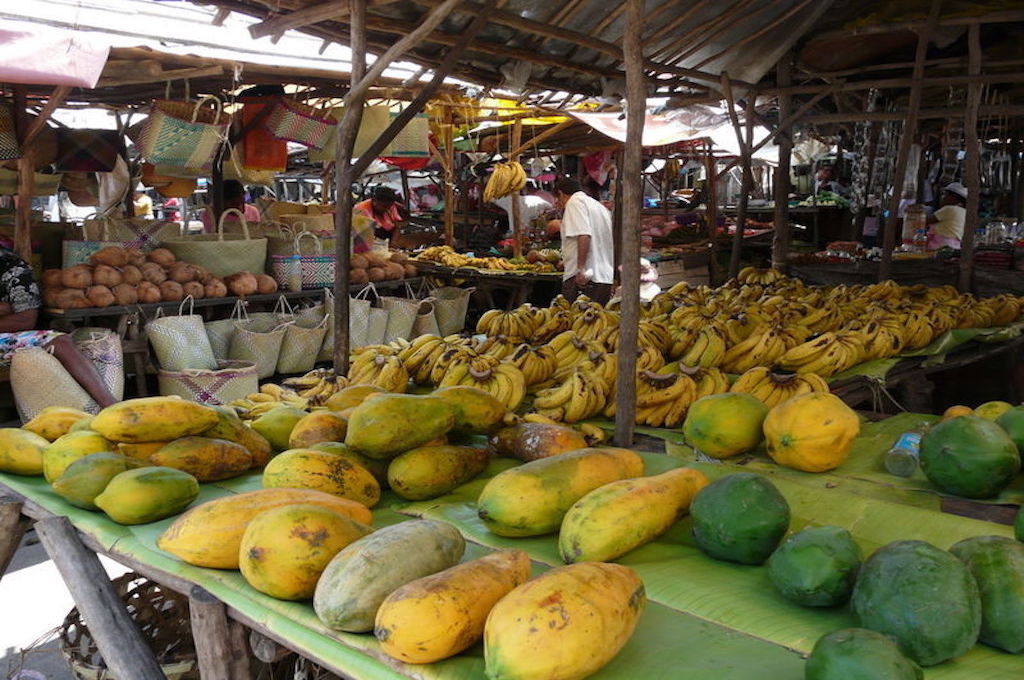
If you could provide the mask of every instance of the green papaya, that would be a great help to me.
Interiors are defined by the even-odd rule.
[[[115,451],[115,445],[96,431],[82,431],[70,432],[56,439],[43,450],[43,472],[45,480],[52,484],[65,470],[74,461],[94,453]]]
[[[489,434],[501,428],[509,409],[500,401],[484,390],[466,385],[453,385],[436,389],[431,395],[443,400],[455,409],[455,430],[475,434]]]
[[[102,493],[113,478],[128,469],[128,462],[122,454],[102,452],[88,455],[72,462],[52,485],[53,491],[76,507],[92,510],[97,509],[95,498]]]
[[[790,521],[790,508],[784,497],[767,478],[751,473],[735,473],[720,478],[702,489],[695,498],[690,509],[693,522],[693,533],[697,546],[706,554],[716,559],[744,564],[762,564],[773,552],[788,529]]]
[[[447,433],[455,425],[455,409],[444,400],[428,395],[381,394],[356,406],[349,416],[345,444],[354,450],[374,459],[392,459],[400,453],[423,445]]]
[[[979,536],[962,540],[951,547],[950,552],[965,563],[977,583],[981,599],[982,619],[979,641],[1011,653],[1024,652],[1024,544],[1009,538],[994,536]]]
[[[858,576],[851,599],[851,608],[860,626],[893,637],[904,653],[922,666],[931,666],[964,654],[977,642],[981,627],[981,602],[978,587],[973,576],[963,563],[951,554],[923,541],[897,541],[880,548],[865,561]]]
[[[1005,412],[997,418],[995,422],[1003,429],[1014,443],[1017,448],[1019,454],[1024,453],[1024,406],[1017,406]]]
[[[805,529],[791,536],[778,547],[768,560],[768,572],[770,580],[783,597],[803,606],[816,607],[831,607],[845,603],[849,599],[862,559],[861,550],[847,529],[834,526],[822,526]]]
[[[478,448],[453,446],[430,446],[418,448],[402,453],[391,461],[388,467],[388,481],[390,488],[403,498],[410,500],[426,500],[442,496],[480,474],[487,466],[490,457],[486,450]]]
[[[1021,463],[1017,448],[1010,436],[994,422],[975,416],[960,416],[933,426],[922,437],[920,445],[920,463],[925,476],[942,491],[965,498],[980,499],[994,497],[1010,484],[1020,471]]]
[[[149,523],[180,513],[194,501],[199,492],[199,485],[195,477],[185,472],[171,468],[153,466],[128,470],[115,476],[95,499],[95,504],[117,523],[129,525]]]
[[[373,459],[353,451],[342,442],[322,442],[311,446],[311,449],[334,454],[343,457],[352,463],[360,466],[367,470],[378,482],[382,489],[387,488],[389,461]]]
[[[1014,528],[1014,532],[1015,538],[1019,541],[1024,541],[1024,507],[1021,507],[1018,511],[1015,517]]]
[[[252,421],[250,425],[253,430],[267,440],[275,451],[283,451],[290,448],[289,443],[291,433],[297,423],[308,414],[303,410],[285,404],[271,409]]]
[[[829,633],[817,641],[805,666],[805,680],[924,680],[922,668],[902,654],[898,646],[889,638],[873,631],[861,628],[848,628]]]

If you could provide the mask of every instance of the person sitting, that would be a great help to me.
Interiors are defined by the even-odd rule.
[[[224,180],[222,188],[224,209],[236,209],[243,213],[246,222],[258,222],[261,218],[259,210],[256,206],[246,203],[245,199],[246,195],[244,186],[238,180]],[[207,208],[202,211],[201,216],[204,233],[216,233],[217,225],[211,208]],[[230,222],[238,222],[237,214],[231,213],[225,219],[225,230]]]
[[[391,188],[384,186],[379,186],[374,189],[372,197],[353,205],[353,214],[358,217],[367,218],[372,221],[373,236],[389,245],[391,240],[398,233],[398,225],[407,218],[398,202],[398,196]],[[365,252],[371,249],[372,244],[366,243],[367,237],[365,233],[356,234],[354,228],[354,243],[353,248],[355,252]],[[360,220],[362,225],[366,221]]]
[[[934,250],[946,246],[956,249],[960,248],[964,230],[966,215],[967,188],[958,181],[945,186],[940,203],[941,207],[926,219],[929,226],[928,234],[928,248]]]

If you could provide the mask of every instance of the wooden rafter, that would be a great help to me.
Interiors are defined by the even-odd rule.
[[[774,30],[780,25],[804,10],[814,2],[818,2],[822,0],[802,0],[802,2],[795,4],[788,10],[769,22],[764,24],[757,30],[730,44],[724,49],[704,59],[696,64],[695,68],[702,68],[722,57],[730,51],[734,51]]]
[[[348,17],[350,13],[351,3],[347,1],[331,0],[326,0],[318,4],[312,5],[283,14],[278,14],[252,25],[248,29],[252,37],[257,39],[262,37],[278,35],[287,30],[300,28],[324,21],[331,20],[340,20]],[[397,0],[368,0],[368,5],[375,6],[392,3]]]

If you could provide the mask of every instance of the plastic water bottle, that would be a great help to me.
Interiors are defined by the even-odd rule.
[[[911,477],[918,467],[920,444],[923,432],[919,430],[911,430],[901,435],[890,450],[885,454],[884,465],[888,473],[901,477]]]

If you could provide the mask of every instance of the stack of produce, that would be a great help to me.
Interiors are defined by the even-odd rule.
[[[220,279],[214,276],[200,266],[178,261],[168,249],[158,248],[146,254],[134,249],[108,246],[91,256],[88,263],[61,270],[46,270],[42,277],[42,293],[44,304],[49,308],[72,309],[183,300],[187,295],[197,299],[275,293],[279,287],[271,276],[239,272]]]
[[[542,257],[539,250],[535,261],[523,258],[517,258],[509,259],[501,257],[472,257],[458,253],[448,245],[428,247],[416,256],[416,261],[430,262],[453,268],[473,268],[485,270],[506,271],[520,271],[544,273],[553,273],[561,270],[546,257]]]
[[[388,254],[384,254],[376,252],[356,253],[351,254],[349,278],[350,283],[355,284],[375,283],[414,277],[418,274],[415,266],[408,262],[408,256],[404,253],[395,251]]]

